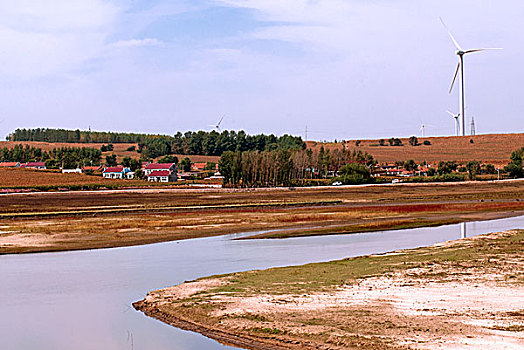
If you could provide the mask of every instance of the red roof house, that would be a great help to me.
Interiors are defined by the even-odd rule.
[[[176,177],[177,175],[176,173],[169,170],[152,170],[147,176],[148,181],[155,182],[169,182],[176,181]]]
[[[25,167],[27,168],[38,169],[46,169],[45,163],[43,162],[28,162]]]
[[[151,163],[146,166],[144,170],[145,175],[149,175],[151,172],[155,171],[159,171],[166,170],[170,172],[177,172],[177,167],[175,163]]]
[[[0,162],[0,167],[19,167],[20,165],[20,163],[18,162]]]

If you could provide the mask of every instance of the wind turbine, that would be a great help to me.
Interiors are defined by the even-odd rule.
[[[460,117],[460,113],[456,115],[449,111],[447,111],[448,114],[452,116],[455,120],[455,136],[459,136],[459,123],[458,118]]]
[[[464,63],[463,56],[467,54],[481,51],[492,50],[499,50],[502,48],[484,48],[465,50],[462,49],[449,30],[442,19],[441,17],[440,20],[444,27],[447,31],[453,43],[457,49],[456,53],[459,57],[459,62],[458,62],[454,77],[450,88],[449,93],[451,93],[458,74],[460,69],[460,85],[459,100],[460,106],[461,126],[462,136],[465,136],[465,102],[464,79]]]
[[[222,122],[225,116],[224,114],[216,125],[208,125],[210,126],[217,130],[220,133],[221,132],[220,125]]]
[[[425,136],[424,133],[426,127],[433,127],[433,125],[428,124],[424,124],[421,120],[421,126],[419,130],[421,131],[421,137],[423,138]]]

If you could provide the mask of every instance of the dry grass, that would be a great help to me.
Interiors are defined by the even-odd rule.
[[[93,176],[82,174],[65,174],[55,171],[47,171],[28,169],[0,168],[0,188],[26,188],[52,186],[63,186],[65,187],[75,185],[81,186],[96,185],[106,185],[110,187],[121,186],[143,186],[148,184],[144,181],[134,180],[127,181],[121,180],[106,179],[101,176]]]
[[[403,161],[412,159],[419,163],[426,161],[430,163],[437,163],[440,161],[457,161],[463,163],[472,160],[477,160],[486,163],[491,163],[499,166],[508,164],[511,152],[518,148],[524,146],[524,134],[497,134],[457,137],[431,137],[419,138],[420,143],[428,139],[432,144],[428,146],[422,145],[414,147],[409,145],[408,139],[402,138],[404,146],[398,147],[389,146],[386,139],[387,146],[379,146],[379,140],[362,140],[357,148],[354,140],[345,142],[346,148],[364,151],[369,153],[380,162],[388,162]],[[341,148],[343,144],[338,144],[328,143],[323,146],[330,149]],[[319,149],[322,143],[308,142],[308,146],[314,149]],[[471,138],[475,143],[470,143]]]

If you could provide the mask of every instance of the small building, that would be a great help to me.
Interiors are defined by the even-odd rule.
[[[127,180],[128,179],[134,179],[135,177],[135,172],[129,171],[131,172],[127,172],[125,175]]]
[[[62,173],[76,173],[80,174],[82,173],[82,169],[78,168],[74,169],[62,169]]]
[[[47,169],[44,162],[28,162],[25,166],[25,168],[37,169],[38,170],[43,170]]]
[[[105,178],[112,179],[124,179],[126,173],[131,171],[130,170],[129,168],[119,167],[109,167],[104,169],[103,173],[103,177]]]
[[[147,176],[152,173],[150,172],[157,171],[168,171],[172,173],[174,172],[176,174],[177,170],[177,166],[176,163],[149,163],[145,168],[143,173]]]
[[[20,167],[20,163],[18,162],[0,162],[0,167],[3,168],[15,168]]]
[[[206,170],[207,164],[208,163],[202,162],[196,162],[191,165],[192,170],[201,171],[202,171]]]
[[[151,182],[171,182],[176,181],[177,176],[175,172],[171,172],[168,170],[157,170],[150,172],[147,176],[147,180]]]
[[[83,172],[89,171],[90,172],[99,172],[103,171],[103,167],[101,166],[85,166],[82,168]]]

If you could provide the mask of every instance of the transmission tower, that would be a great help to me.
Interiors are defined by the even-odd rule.
[[[475,128],[475,124],[474,117],[472,116],[470,128],[471,128],[471,134],[473,137],[476,133]]]

